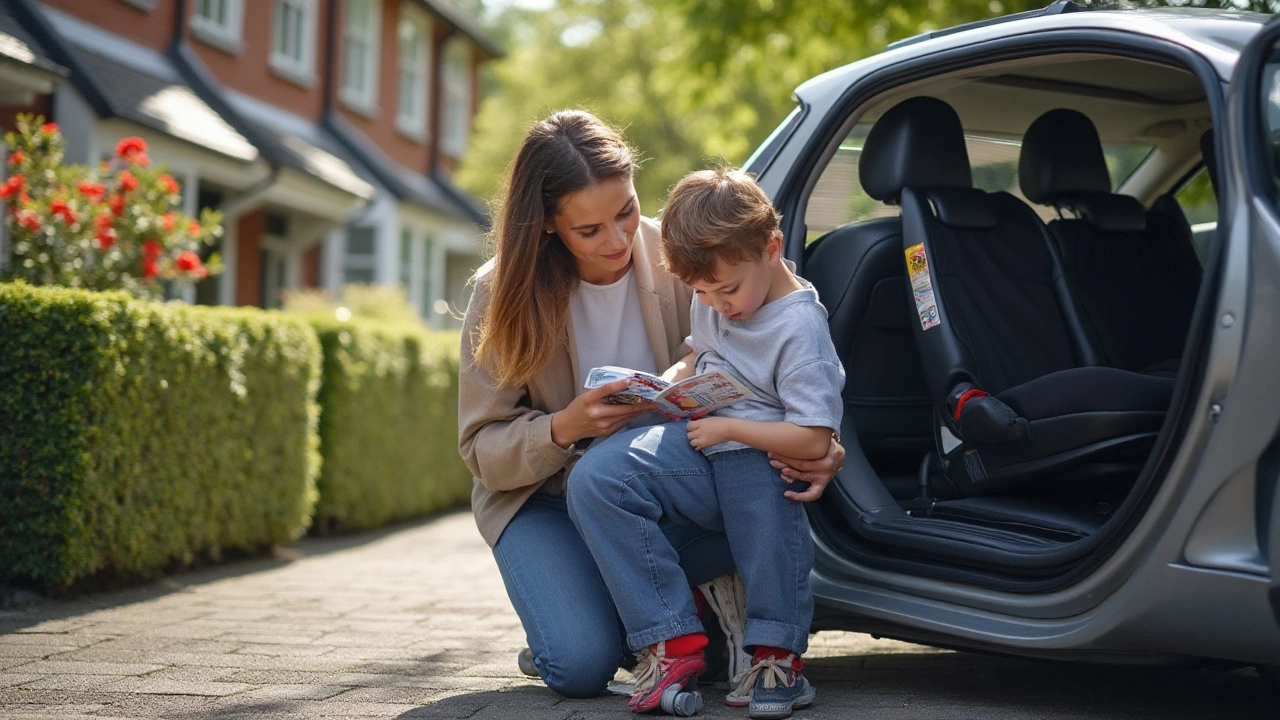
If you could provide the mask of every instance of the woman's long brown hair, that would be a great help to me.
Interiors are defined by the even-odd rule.
[[[506,195],[493,214],[497,219],[491,237],[495,260],[488,311],[482,321],[475,353],[477,361],[487,366],[500,386],[521,387],[548,363],[567,320],[569,298],[579,280],[574,258],[555,233],[546,233],[545,226],[559,212],[564,196],[618,176],[630,178],[635,170],[634,154],[621,134],[592,113],[567,109],[535,124],[525,137],[512,164]]]

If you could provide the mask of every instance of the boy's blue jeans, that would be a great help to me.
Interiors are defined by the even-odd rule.
[[[634,650],[684,634],[702,632],[690,589],[691,581],[680,568],[680,556],[662,529],[663,523],[725,533],[746,590],[747,614],[744,644],[782,647],[800,654],[806,649],[814,605],[808,576],[814,559],[806,512],[801,504],[784,498],[785,483],[760,450],[742,450],[717,453],[711,462],[689,444],[685,421],[625,431],[595,444],[574,467],[568,482],[569,513],[596,561],[626,629],[626,643]]]
[[[538,492],[530,497],[510,522],[492,550],[510,599],[521,621],[539,674],[550,689],[569,697],[592,697],[602,692],[629,651],[624,644],[621,622],[595,562],[569,517],[564,497]],[[664,522],[662,526],[667,544],[676,549],[683,571],[694,585],[734,571],[729,549],[723,533]]]

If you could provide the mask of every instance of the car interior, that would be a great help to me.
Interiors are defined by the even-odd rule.
[[[1035,592],[1061,587],[1089,566],[1140,516],[1143,500],[1160,483],[1154,459],[1176,430],[1175,396],[1195,369],[1187,351],[1217,220],[1210,107],[1199,78],[1185,69],[1142,59],[1087,53],[1064,53],[974,67],[897,87],[859,106],[810,178],[802,221],[807,242],[801,267],[829,312],[831,334],[845,368],[845,468],[810,514],[815,534],[842,556],[860,564],[1012,591]]]

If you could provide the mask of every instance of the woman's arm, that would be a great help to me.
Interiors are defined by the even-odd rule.
[[[802,459],[819,459],[827,453],[832,432],[829,428],[804,426],[785,421],[775,422],[761,422],[732,418],[711,417],[692,421],[688,424],[688,436],[694,448],[700,450],[723,442],[736,441],[766,452],[779,453]]]
[[[530,408],[527,388],[500,387],[488,371],[476,361],[474,353],[479,327],[488,302],[488,284],[486,278],[476,283],[466,315],[461,338],[459,377],[459,453],[475,477],[489,490],[510,490],[538,482],[558,472],[572,456],[569,446],[582,438],[608,436],[637,416],[654,409],[652,405],[605,405],[600,399],[625,387],[625,380],[581,394],[567,407],[553,413]]]
[[[789,499],[800,502],[810,502],[820,498],[831,481],[844,467],[845,451],[837,434],[833,434],[829,441],[829,447],[825,456],[817,460],[805,460],[774,453],[769,454],[770,464],[781,472],[783,480],[788,483],[805,482],[809,486],[799,491],[789,490],[783,494]]]

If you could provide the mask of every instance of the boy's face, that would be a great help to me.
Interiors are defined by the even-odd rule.
[[[779,266],[781,238],[779,233],[775,233],[770,239],[763,254],[755,259],[727,265],[723,260],[718,261],[715,280],[691,283],[699,300],[712,309],[733,320],[744,320],[749,318],[761,307],[769,301],[775,267]]]

